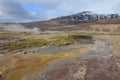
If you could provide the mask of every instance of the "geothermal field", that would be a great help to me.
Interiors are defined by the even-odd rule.
[[[19,10],[18,8],[15,12],[13,12],[10,10],[4,9],[0,7],[0,14],[1,18],[3,18],[1,10],[6,12],[14,13],[13,17],[9,15],[8,17],[16,18],[22,20],[21,22],[17,21],[12,21],[13,19],[6,22],[2,22],[0,18],[0,80],[120,80],[120,15],[118,14],[97,14],[90,11],[85,11],[78,13],[66,16],[59,17],[46,20],[42,20],[34,19],[31,20],[31,14],[27,14],[27,10],[24,15],[22,14],[21,14]],[[26,6],[31,10],[36,10],[36,9],[28,5]],[[24,21],[27,15],[29,15],[28,19],[30,20],[28,21]],[[41,16],[44,17],[50,17],[50,13],[45,16]],[[9,6],[15,6],[15,4],[10,4],[12,5],[5,4]],[[18,5],[18,7],[16,7],[21,9],[21,5]],[[58,13],[56,12],[52,12],[54,15]],[[17,11],[18,11],[21,15],[18,15]],[[31,13],[35,15],[38,13]],[[12,8],[13,11],[16,8]],[[22,3],[22,5],[24,5],[25,6],[26,5]],[[22,18],[20,17],[23,15],[23,17]]]
[[[52,25],[50,24],[56,25],[54,21],[55,20],[48,22],[41,23],[39,24],[39,22],[34,23],[12,24],[0,24],[0,80],[119,80],[120,78],[120,25],[119,20],[114,19],[111,19],[107,20],[102,20],[95,22],[77,24],[63,25],[48,27],[46,24]],[[44,25],[46,26],[44,27],[39,27],[39,25]],[[28,27],[28,26],[32,26],[33,27]]]

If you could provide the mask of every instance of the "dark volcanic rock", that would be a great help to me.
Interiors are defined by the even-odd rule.
[[[84,22],[91,22],[103,19],[118,19],[120,16],[117,14],[99,14],[93,13],[90,11],[86,11],[82,12],[68,16],[61,17],[57,18],[60,22],[61,23],[65,23],[72,24]]]

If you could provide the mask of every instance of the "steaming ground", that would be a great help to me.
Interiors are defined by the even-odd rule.
[[[39,28],[35,28],[31,29],[30,28],[26,28],[23,26],[19,24],[0,24],[0,30],[2,30],[14,32],[26,32],[35,34],[39,34],[40,33],[40,29]]]

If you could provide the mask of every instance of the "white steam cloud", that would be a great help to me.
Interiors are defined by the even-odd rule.
[[[39,34],[40,33],[40,29],[39,28],[35,28],[31,29],[30,28],[26,28],[19,24],[0,24],[0,30],[12,31],[17,32],[26,32],[35,34]]]

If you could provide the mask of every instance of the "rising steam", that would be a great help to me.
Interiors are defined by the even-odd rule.
[[[23,26],[19,24],[0,24],[0,30],[12,31],[19,32],[26,32],[30,33],[39,34],[40,33],[40,29],[39,28],[35,28],[31,29],[30,28],[26,28]]]

